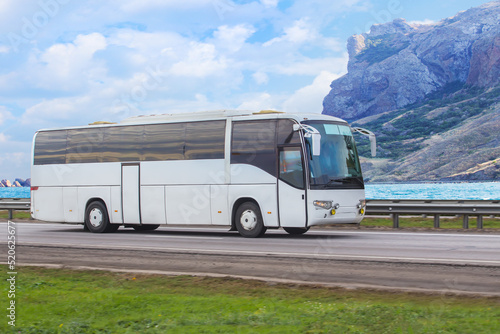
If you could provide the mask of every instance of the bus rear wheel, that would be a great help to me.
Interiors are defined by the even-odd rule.
[[[156,230],[161,225],[135,225],[133,226],[132,226],[134,230],[139,231],[147,231]]]
[[[309,227],[305,228],[301,228],[287,227],[282,228],[289,234],[292,235],[300,235],[306,233],[309,229]]]
[[[251,202],[245,202],[239,206],[236,212],[235,221],[236,228],[241,236],[248,238],[255,238],[264,235],[267,229],[264,225],[260,209],[255,203]]]
[[[106,207],[103,203],[98,201],[94,201],[87,206],[85,217],[85,225],[87,229],[91,232],[96,233],[107,233],[116,231],[119,227],[119,225],[110,223],[109,218]]]

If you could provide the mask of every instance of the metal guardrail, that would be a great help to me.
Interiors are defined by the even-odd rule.
[[[463,216],[463,229],[469,228],[469,216],[477,216],[477,229],[483,229],[483,216],[500,216],[500,200],[367,200],[366,214],[370,215],[375,214],[392,216],[394,228],[399,228],[399,221],[400,215],[434,215],[434,228],[440,228],[440,215],[459,215]],[[13,210],[30,210],[30,198],[15,199],[11,198],[0,198],[0,210],[9,210],[9,219],[12,219]]]
[[[30,204],[31,206],[30,199],[28,198],[0,198],[0,210],[8,210],[9,214],[9,218],[7,219],[13,219],[13,211],[16,210],[30,210]]]
[[[500,215],[500,200],[367,200],[366,214],[375,214],[392,215],[394,228],[399,228],[399,215],[434,215],[434,228],[440,228],[440,215],[459,215],[463,216],[463,229],[469,228],[469,216],[477,216],[477,229],[483,229],[483,215],[495,216]]]

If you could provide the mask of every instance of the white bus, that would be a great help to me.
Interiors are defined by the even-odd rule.
[[[246,237],[259,237],[269,229],[282,228],[290,234],[302,234],[312,226],[345,223],[360,223],[364,215],[365,203],[364,184],[352,131],[358,131],[370,136],[372,143],[372,155],[375,144],[373,134],[363,129],[351,128],[344,120],[320,114],[290,114],[271,111],[250,112],[246,111],[214,111],[180,114],[172,114],[131,117],[117,124],[98,122],[87,126],[37,131],[33,141],[31,208],[33,218],[46,221],[84,224],[85,229],[98,233],[115,231],[121,226],[142,230],[153,230],[162,225],[211,225],[226,226]]]

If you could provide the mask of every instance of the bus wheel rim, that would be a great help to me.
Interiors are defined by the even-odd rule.
[[[90,224],[94,227],[99,227],[102,223],[103,219],[103,215],[100,209],[95,208],[90,211],[89,220]]]
[[[242,213],[240,220],[240,222],[242,226],[245,230],[250,231],[254,229],[257,223],[257,216],[254,211],[250,210],[247,210]]]

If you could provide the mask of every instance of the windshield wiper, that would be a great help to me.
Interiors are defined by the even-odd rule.
[[[326,188],[331,186],[335,183],[347,184],[351,184],[356,182],[363,184],[362,179],[361,181],[359,177],[341,177],[337,178],[330,178],[330,180],[323,186]]]
[[[349,178],[344,177],[340,178],[332,178],[323,186],[327,187],[331,186],[334,183],[351,183],[348,181],[352,180]]]

